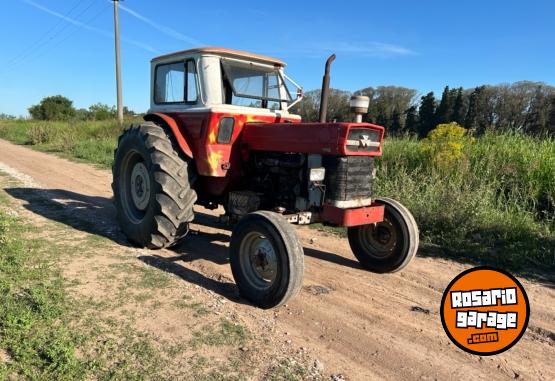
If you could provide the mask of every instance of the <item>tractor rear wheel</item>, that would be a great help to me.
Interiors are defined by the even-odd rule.
[[[112,185],[117,216],[120,227],[131,242],[142,247],[157,249],[173,245],[188,233],[188,223],[193,220],[193,205],[198,197],[191,187],[195,177],[186,157],[179,151],[173,140],[162,127],[150,122],[145,122],[128,127],[119,138],[113,165],[113,181]]]
[[[365,269],[375,272],[380,273],[396,272],[406,267],[418,251],[419,235],[417,224],[409,210],[397,201],[387,198],[380,198],[375,200],[381,204],[385,205],[384,220],[378,223],[353,227],[348,228],[348,240],[353,253]]]
[[[230,248],[230,259],[232,272],[241,295],[259,307],[268,308],[279,306],[298,293],[302,285],[304,269],[304,252],[294,228],[279,214],[267,211],[258,211],[244,216],[235,227],[232,234]]]

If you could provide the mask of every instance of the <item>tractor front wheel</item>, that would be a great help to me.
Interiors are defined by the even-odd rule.
[[[189,165],[189,160],[179,150],[171,137],[162,127],[150,122],[130,126],[120,137],[113,164],[113,189],[117,218],[121,228],[130,241],[140,246],[157,249],[173,245],[188,232],[188,223],[194,218],[193,205],[198,197],[191,187],[195,177],[193,170]]]
[[[375,201],[385,206],[384,220],[378,223],[353,227],[348,228],[348,240],[353,253],[365,269],[375,272],[380,273],[396,272],[406,267],[415,255],[418,249],[419,239],[418,227],[410,211],[397,201],[387,198],[380,198]]]
[[[263,308],[270,308],[278,306],[284,303],[298,292],[302,285],[304,269],[304,253],[294,228],[279,214],[267,211],[258,211],[244,216],[235,227],[232,234],[230,248],[230,262],[233,275],[241,295],[256,305]]]

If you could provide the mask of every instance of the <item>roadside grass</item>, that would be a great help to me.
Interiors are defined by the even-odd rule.
[[[499,135],[487,134],[468,146],[464,156],[448,168],[440,167],[427,158],[421,148],[421,143],[413,139],[388,139],[384,148],[384,157],[378,161],[378,177],[376,181],[376,194],[397,198],[410,209],[418,222],[423,242],[439,246],[444,253],[454,258],[499,266],[515,271],[526,271],[530,268],[542,268],[546,274],[555,267],[555,140],[535,138],[516,133]]]
[[[38,380],[47,379],[81,379],[87,368],[87,362],[77,356],[76,349],[82,341],[82,337],[71,329],[67,317],[70,312],[71,304],[64,291],[63,280],[57,269],[48,263],[33,256],[40,243],[22,239],[23,229],[16,220],[0,211],[0,350],[4,352],[6,359],[0,363],[0,380],[12,377]]]
[[[24,120],[16,120],[14,121],[0,121],[0,137],[18,144],[28,145],[37,150],[59,154],[64,157],[79,161],[94,163],[103,168],[110,168],[113,158],[113,152],[116,147],[117,139],[123,130],[116,121],[81,121],[55,122]],[[125,121],[125,125],[130,124],[133,120]]]
[[[78,289],[86,284],[78,274],[67,278],[61,270],[70,260],[91,263],[91,251],[101,255],[109,248],[103,239],[102,251],[96,246],[88,248],[89,238],[85,235],[77,237],[81,250],[76,250],[76,246],[63,241],[70,231],[65,225],[49,222],[39,227],[29,226],[5,192],[0,191],[0,380],[173,380],[177,379],[206,380],[239,380],[252,379],[259,371],[272,375],[279,370],[272,368],[272,362],[261,361],[258,356],[273,352],[268,343],[254,335],[240,322],[219,316],[187,294],[161,303],[154,290],[162,292],[170,286],[171,276],[163,272],[127,262],[87,270],[99,272],[98,296],[83,294]],[[185,340],[181,341],[162,337],[136,327],[139,320],[152,319],[154,313],[162,308],[178,311],[183,321]],[[294,362],[300,365],[287,371],[296,380],[306,379],[306,371],[301,362]],[[0,185],[12,184],[13,180],[0,173]],[[242,345],[250,349],[246,352],[239,349]]]
[[[377,177],[375,183],[375,194],[397,199],[409,208],[418,223],[421,235],[421,255],[440,255],[461,261],[502,267],[509,270],[543,276],[555,270],[555,140],[535,138],[520,134],[487,134],[466,147],[464,156],[447,167],[441,166],[430,159],[422,148],[422,142],[412,138],[386,138],[383,157],[377,160]],[[317,229],[346,236],[346,229],[314,225]]]
[[[430,159],[422,148],[422,142],[411,138],[387,138],[383,158],[377,160],[377,178],[375,184],[375,194],[396,198],[408,207],[414,215],[420,228],[423,246],[436,247],[444,255],[460,260],[499,266],[515,271],[541,267],[548,271],[555,270],[555,140],[536,138],[517,133],[507,134],[487,134],[466,147],[463,157],[456,160],[447,168]],[[0,137],[39,150],[56,153],[77,160],[91,162],[106,168],[111,166],[115,146],[121,130],[116,122],[78,122],[0,121]],[[345,235],[345,230],[316,225],[315,228]]]

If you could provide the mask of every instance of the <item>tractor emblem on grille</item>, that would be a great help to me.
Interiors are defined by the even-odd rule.
[[[370,146],[372,141],[370,140],[368,135],[360,135],[360,138],[359,143],[360,147],[366,147]]]

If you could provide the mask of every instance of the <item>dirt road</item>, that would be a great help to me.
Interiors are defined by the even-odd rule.
[[[373,274],[362,270],[352,255],[346,241],[330,234],[307,228],[298,228],[306,253],[304,289],[298,297],[279,309],[266,311],[252,307],[239,298],[229,267],[226,247],[230,233],[226,228],[217,224],[214,214],[199,208],[197,223],[193,228],[199,230],[174,249],[151,252],[138,249],[136,260],[175,274],[180,281],[194,284],[226,300],[225,308],[237,315],[258,335],[265,335],[278,346],[286,345],[308,350],[323,363],[325,377],[340,374],[351,380],[392,379],[508,379],[513,378],[554,380],[555,374],[555,289],[553,284],[521,279],[528,293],[531,305],[531,317],[527,333],[515,347],[500,355],[489,357],[474,356],[461,351],[452,344],[443,331],[438,313],[442,292],[452,278],[469,266],[451,261],[425,250],[401,273],[382,275]],[[38,152],[0,140],[0,170],[19,179],[24,186],[6,189],[7,193],[33,213],[64,224],[74,229],[110,238],[114,243],[110,255],[117,261],[119,248],[124,249],[127,244],[115,225],[111,200],[111,172]],[[43,208],[44,202],[57,202],[66,213],[54,213]],[[144,325],[155,331],[160,325],[145,320]]]

